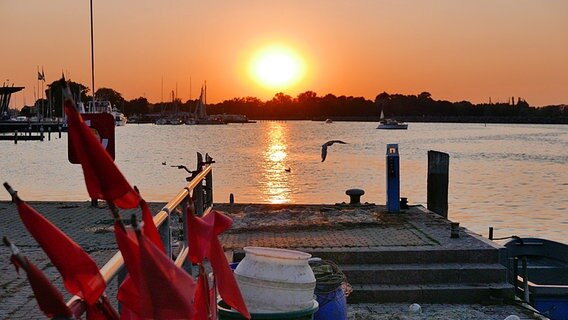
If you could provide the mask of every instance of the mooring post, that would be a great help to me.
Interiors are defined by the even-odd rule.
[[[386,205],[389,213],[396,213],[400,212],[400,165],[398,144],[387,144],[386,159],[386,186],[387,200]]]
[[[448,219],[448,197],[449,175],[449,155],[446,153],[430,150],[428,153],[428,165],[427,188],[427,206],[428,210],[432,211]]]
[[[51,127],[48,127],[48,141],[51,141]]]
[[[14,133],[14,143],[17,144],[18,140],[18,130],[15,130]]]

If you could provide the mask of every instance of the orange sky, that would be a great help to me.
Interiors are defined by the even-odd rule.
[[[235,97],[254,96],[266,101],[280,91],[293,96],[310,89],[321,96],[327,94],[361,96],[372,100],[380,92],[412,94],[428,91],[434,98],[453,101],[468,100],[475,103],[506,101],[512,96],[525,98],[532,106],[568,103],[568,0],[436,0],[383,1],[379,0],[198,1],[180,0],[172,1],[94,0],[95,52],[95,87],[110,87],[121,93],[128,100],[142,96],[153,102],[170,99],[172,89],[184,101],[199,94],[199,86],[207,80],[209,102],[218,102]],[[0,1],[0,34],[2,38],[0,53],[0,81],[27,88],[14,96],[12,107],[32,103],[37,85],[36,68],[43,66],[48,84],[60,77],[63,70],[72,80],[91,87],[89,1],[65,0]],[[300,57],[304,66],[303,76],[293,87],[264,89],[251,78],[248,68],[254,54],[269,43],[287,46]]]

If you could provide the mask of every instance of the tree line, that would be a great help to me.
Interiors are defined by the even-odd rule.
[[[318,96],[314,91],[306,91],[294,97],[281,92],[268,101],[262,101],[255,97],[247,97],[235,98],[207,106],[207,114],[245,114],[249,119],[318,120],[332,119],[337,120],[366,120],[377,121],[382,111],[386,117],[409,121],[486,121],[561,123],[568,123],[568,105],[552,105],[541,107],[532,107],[525,99],[512,97],[508,102],[474,104],[468,101],[453,102],[433,99],[430,93],[425,92],[415,95],[391,94],[384,92],[378,94],[374,100],[369,100],[362,97],[326,95]],[[120,93],[110,88],[99,88],[95,93],[95,99],[107,100],[127,116],[142,119],[152,116],[176,113],[190,113],[194,111],[198,103],[197,99],[183,102],[172,94],[171,102],[150,103],[146,98],[141,97],[126,101]],[[60,81],[55,81],[47,86],[46,93],[47,99],[37,101],[35,106],[22,108],[21,115],[33,115],[39,111],[45,115],[45,106],[50,105],[52,115],[59,116],[63,114],[62,94]],[[86,102],[92,99],[86,86],[70,81],[69,86],[76,100]]]

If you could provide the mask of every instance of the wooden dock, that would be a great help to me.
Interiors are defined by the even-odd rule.
[[[396,214],[386,212],[384,206],[366,205],[298,205],[216,204],[213,208],[224,212],[235,220],[232,228],[220,236],[226,251],[232,251],[235,262],[241,260],[244,246],[265,246],[302,250],[318,257],[336,262],[345,274],[353,290],[348,299],[349,319],[401,319],[407,317],[409,303],[421,303],[423,312],[418,319],[472,319],[471,314],[479,315],[476,319],[503,319],[512,313],[523,319],[543,319],[514,304],[513,287],[507,283],[507,270],[501,263],[504,258],[504,248],[462,227],[457,238],[450,237],[450,221],[437,215],[418,205]],[[30,202],[31,206],[40,212],[83,247],[101,267],[117,250],[111,227],[113,220],[103,201],[100,208],[92,208],[89,202]],[[0,295],[0,319],[43,319],[24,277],[18,277],[9,262],[9,253],[6,247],[0,247],[0,285],[4,289]],[[14,204],[9,202],[0,202],[0,235],[7,236],[64,292],[60,276],[43,252],[21,223]],[[177,219],[171,219],[174,235],[183,229]],[[116,293],[116,283],[110,283],[107,292],[112,301]],[[151,203],[152,211],[158,212],[166,203]],[[136,209],[124,214],[139,213]]]

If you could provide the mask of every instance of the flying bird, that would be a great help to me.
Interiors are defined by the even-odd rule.
[[[322,145],[321,155],[322,159],[322,162],[324,162],[326,158],[327,154],[327,148],[335,143],[346,144],[348,144],[347,143],[340,140],[330,140]]]

